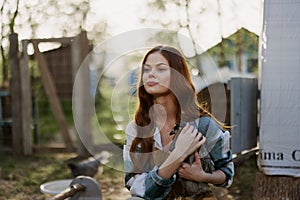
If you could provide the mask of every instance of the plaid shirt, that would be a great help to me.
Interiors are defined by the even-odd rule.
[[[130,158],[129,153],[131,144],[136,135],[136,124],[132,122],[128,124],[126,131],[126,145],[124,145],[123,151],[125,175],[125,185],[130,191],[132,196],[138,196],[147,199],[162,199],[167,196],[171,189],[172,185],[176,179],[176,173],[169,179],[164,179],[157,174],[158,166],[153,167],[149,166],[145,173],[138,174],[134,176],[130,174],[133,168],[133,163]],[[230,139],[230,132],[222,130],[218,124],[208,116],[204,116],[197,119],[194,121],[188,123],[198,128],[198,131],[202,133],[206,138],[205,145],[214,163],[214,167],[224,172],[226,176],[226,181],[221,185],[216,186],[228,187],[232,184],[234,173],[234,166],[232,160],[232,154],[229,143]],[[163,149],[160,134],[158,129],[156,126],[154,133],[154,147],[161,150]],[[139,148],[137,150],[138,153]]]

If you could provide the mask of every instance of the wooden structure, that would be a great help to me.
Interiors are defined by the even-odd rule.
[[[78,137],[77,152],[78,156],[82,156],[85,157],[91,155],[93,152],[93,140],[91,132],[92,103],[92,99],[90,91],[91,86],[90,82],[89,59],[86,59],[88,54],[90,51],[90,47],[88,44],[87,33],[83,32],[74,39],[73,44],[74,48],[72,48],[72,61],[74,69],[73,70],[74,73],[73,76],[74,83],[73,88],[73,113],[74,121],[77,132]]]
[[[52,50],[46,51],[42,53],[44,57],[47,64],[48,69],[50,73],[56,79],[53,79],[54,84],[57,89],[56,93],[57,93],[58,98],[62,100],[71,100],[72,98],[73,83],[73,79],[72,56],[72,45],[70,45],[74,42],[72,38],[71,37],[69,42],[62,43],[60,47]]]
[[[10,42],[10,49],[9,53],[11,74],[11,94],[12,114],[12,118],[13,152],[16,154],[30,155],[32,153],[31,130],[31,98],[29,74],[29,69],[27,65],[28,61],[28,57],[27,54],[22,55],[22,59],[21,64],[19,58],[19,50],[18,35],[14,33],[9,36]],[[25,44],[27,43],[23,43],[23,48]]]
[[[57,95],[56,88],[53,82],[53,79],[48,69],[45,59],[42,54],[39,50],[38,46],[39,42],[38,40],[34,40],[30,41],[32,42],[34,48],[35,56],[38,62],[39,67],[42,81],[44,89],[48,98],[50,102],[51,107],[53,111],[54,116],[58,124],[61,131],[62,136],[66,145],[66,147],[69,151],[73,151],[74,147],[69,133],[67,124]],[[25,49],[27,50],[27,46]]]
[[[10,57],[11,79],[11,89],[10,87],[12,110],[12,137],[13,142],[12,149],[15,154],[24,155],[30,155],[33,151],[31,128],[32,123],[31,98],[31,88],[29,70],[28,64],[29,60],[29,56],[27,53],[28,45],[31,43],[34,49],[34,56],[38,63],[42,84],[48,99],[56,121],[59,127],[61,135],[65,144],[65,150],[70,151],[75,151],[75,146],[70,135],[65,117],[58,97],[71,99],[72,95],[72,87],[75,80],[75,76],[82,63],[88,54],[90,50],[86,34],[86,32],[83,32],[76,37],[64,38],[21,40],[23,52],[20,60],[19,53],[18,38],[17,34],[10,35]],[[64,72],[60,69],[56,70],[50,67],[49,67],[47,60],[51,60],[51,56],[54,54],[59,54],[62,52],[47,52],[45,57],[40,50],[38,45],[43,42],[57,42],[62,44],[62,46],[69,46],[69,54],[67,55],[71,68],[71,75],[67,81],[68,89],[68,93],[64,96],[58,92],[57,87],[60,87],[59,83],[55,82],[53,77],[58,77],[57,73]],[[86,94],[87,88],[90,88],[88,69],[83,75],[83,81],[80,82],[80,87],[84,89],[80,96],[76,96],[76,106],[72,107],[81,118],[80,119],[82,124],[77,125],[77,129],[85,130],[84,145],[80,137],[78,140],[78,153],[81,155],[87,155],[88,153],[85,146],[91,146],[91,135],[90,127],[91,113],[89,109],[84,109],[87,101],[90,102],[89,94]],[[64,71],[69,70],[64,68]]]
[[[232,77],[228,85],[230,89],[231,94],[230,101],[230,119],[232,128],[231,131],[231,144],[233,153],[240,154],[244,151],[250,151],[257,146],[258,126],[258,97],[259,95],[258,90],[257,77],[248,75],[250,76]]]

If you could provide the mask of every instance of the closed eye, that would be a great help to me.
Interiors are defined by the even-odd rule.
[[[167,70],[167,68],[160,67],[159,66],[158,71],[162,72]]]
[[[151,68],[147,66],[144,66],[143,71],[146,72],[150,72],[151,70]]]

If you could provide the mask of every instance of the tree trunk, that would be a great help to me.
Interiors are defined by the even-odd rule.
[[[254,187],[254,190],[253,199],[258,200],[287,200],[285,199],[292,200],[299,200],[300,196],[300,178],[291,177],[287,176],[271,176],[265,175],[262,173],[257,173],[256,176],[256,183]]]

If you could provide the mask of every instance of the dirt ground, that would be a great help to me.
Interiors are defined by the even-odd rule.
[[[0,199],[15,200],[27,200],[31,199],[38,200],[47,199],[51,196],[41,193],[40,184],[50,181],[64,179],[72,179],[70,171],[66,165],[66,161],[74,156],[74,154],[59,154],[39,154],[28,157],[14,157],[10,155],[0,155]],[[220,198],[218,199],[226,200],[224,199],[248,200],[252,199],[253,187],[255,180],[255,175],[257,171],[256,160],[255,156],[253,156],[245,162],[235,168],[235,178],[233,184],[229,190],[219,190]],[[104,200],[123,200],[129,197],[130,195],[128,191],[124,186],[124,172],[113,169],[105,166],[101,166],[98,173],[95,177],[101,188],[102,196]]]

